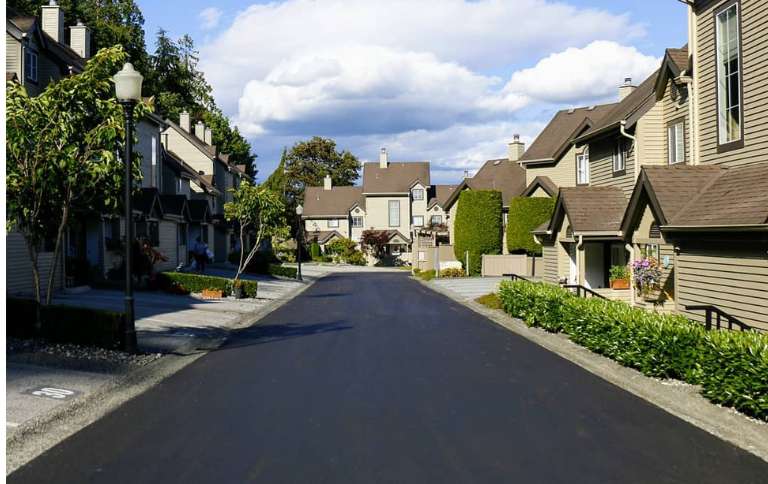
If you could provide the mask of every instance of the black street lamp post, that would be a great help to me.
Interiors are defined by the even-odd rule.
[[[134,233],[132,207],[133,171],[133,147],[134,109],[141,96],[141,86],[143,78],[133,67],[130,63],[126,63],[121,71],[114,76],[116,96],[124,111],[125,133],[124,157],[125,173],[124,198],[126,229],[125,258],[125,294],[124,298],[125,310],[125,330],[124,351],[131,353],[137,353],[137,340],[135,326],[132,268],[132,252]]]
[[[298,265],[297,274],[297,281],[303,281],[301,267],[301,259],[302,255],[301,253],[303,238],[303,225],[301,217],[303,213],[303,208],[300,204],[296,206],[296,211],[298,222],[297,245],[297,261]]]

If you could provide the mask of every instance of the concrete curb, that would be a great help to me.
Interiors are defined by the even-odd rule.
[[[512,332],[527,339],[564,358],[607,381],[641,398],[675,416],[713,435],[747,451],[768,462],[768,424],[748,417],[732,409],[713,404],[700,395],[700,387],[674,380],[659,380],[648,377],[636,370],[622,366],[618,363],[574,343],[566,335],[549,333],[541,329],[528,327],[524,322],[508,315],[501,310],[491,309],[471,300],[464,299],[457,294],[424,281],[414,278],[428,288],[470,309]]]
[[[176,354],[167,355],[156,362],[140,367],[133,371],[117,376],[89,395],[70,404],[59,407],[23,423],[6,441],[6,476],[82,429],[107,415],[128,401],[138,396],[208,353],[224,344],[228,336],[217,338],[208,338],[196,337],[178,349]],[[240,318],[225,328],[228,334],[243,328],[256,324],[266,316],[301,294],[328,273],[319,275],[255,311]]]

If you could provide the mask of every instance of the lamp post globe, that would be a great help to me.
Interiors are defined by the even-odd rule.
[[[124,160],[125,173],[124,196],[124,215],[126,223],[126,231],[124,263],[125,267],[125,294],[124,298],[125,310],[125,330],[123,347],[126,352],[133,353],[137,352],[137,340],[135,326],[132,269],[132,253],[134,234],[132,209],[133,167],[133,156],[134,106],[140,101],[143,76],[135,70],[131,63],[126,63],[121,70],[113,77],[116,97],[123,109],[125,127]]]
[[[297,247],[297,280],[302,281],[301,260],[301,250],[303,239],[303,224],[301,218],[303,214],[303,208],[301,204],[297,204],[295,211],[297,216],[298,223],[297,240],[296,239]]]

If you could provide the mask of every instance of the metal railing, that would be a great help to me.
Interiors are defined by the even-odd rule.
[[[732,331],[736,325],[740,331],[747,331],[753,329],[752,327],[741,321],[737,318],[725,312],[716,306],[708,305],[692,305],[684,307],[688,311],[705,311],[705,321],[704,323],[707,330],[710,330],[714,328],[719,330],[726,328]]]
[[[575,294],[579,297],[585,297],[583,298],[591,297],[596,297],[602,299],[608,299],[600,294],[584,286],[575,284],[566,284],[561,287],[576,293]]]
[[[502,274],[502,277],[510,277],[512,281],[520,280],[525,281],[532,282],[529,278],[517,274],[511,273],[505,273],[507,274]]]

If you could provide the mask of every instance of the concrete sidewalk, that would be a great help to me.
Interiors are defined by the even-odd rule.
[[[471,277],[469,278],[447,278],[433,279],[429,284],[446,291],[450,292],[463,300],[473,300],[484,295],[497,292],[500,282],[505,279],[501,277]]]

